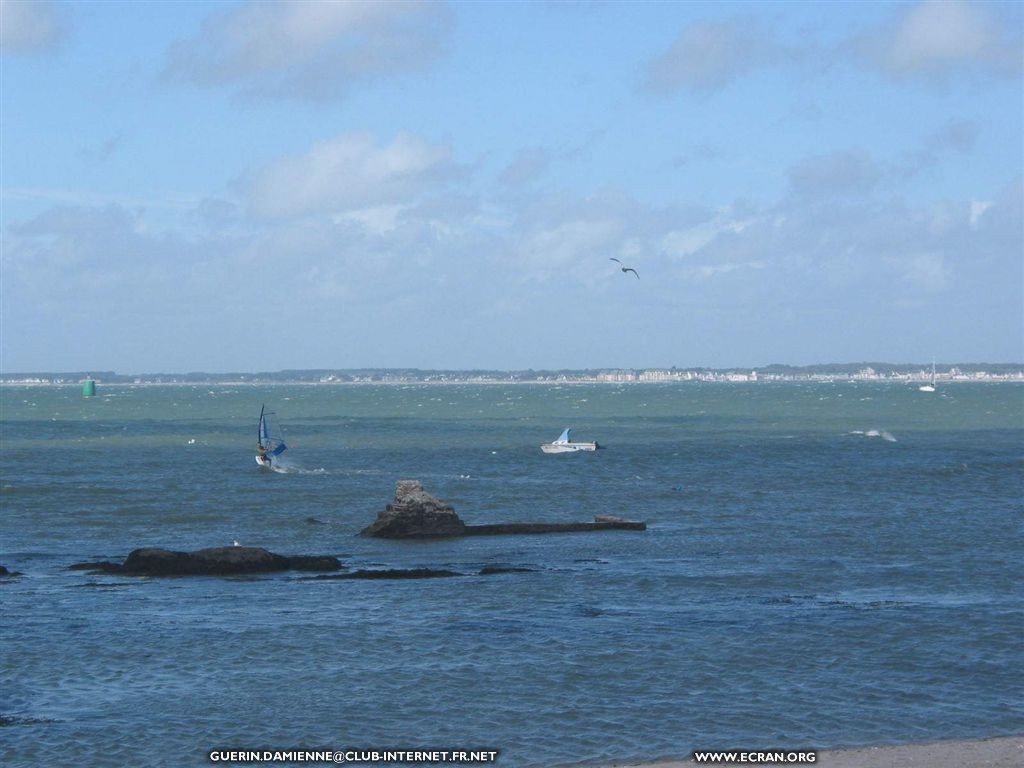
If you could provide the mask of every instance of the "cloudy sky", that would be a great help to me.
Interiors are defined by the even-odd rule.
[[[1024,357],[1024,272],[1022,79],[1024,4],[1013,2],[809,3],[620,3],[60,2],[1,0],[0,363],[4,371],[103,370],[134,372],[388,366],[467,368],[719,366],[848,361],[1021,361]],[[637,268],[641,279],[619,272],[611,256]]]

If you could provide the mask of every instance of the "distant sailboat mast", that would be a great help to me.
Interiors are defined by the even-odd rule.
[[[936,391],[935,385],[936,381],[936,371],[935,362],[934,359],[932,365],[930,383],[919,386],[919,391],[926,392],[932,392]]]

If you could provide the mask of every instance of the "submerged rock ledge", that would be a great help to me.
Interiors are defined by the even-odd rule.
[[[291,570],[316,571],[337,571],[344,567],[334,556],[283,556],[258,547],[231,546],[203,549],[192,552],[182,552],[156,548],[143,548],[132,551],[122,565],[108,561],[79,563],[68,569],[133,576],[228,575],[275,572]]]
[[[464,535],[494,535],[581,532],[608,530],[632,530],[641,531],[646,530],[646,523],[638,521],[618,520],[614,521],[606,520],[602,521],[596,520],[592,522],[555,523],[516,523],[473,525],[469,525],[465,527]]]
[[[610,515],[597,515],[592,522],[554,523],[515,523],[468,525],[462,521],[451,506],[426,492],[418,480],[403,480],[397,482],[394,500],[379,514],[376,521],[362,530],[360,535],[381,538],[401,539],[408,538],[438,538],[477,535],[535,534],[621,530],[643,531],[647,528],[644,522],[626,520]]]
[[[322,574],[314,576],[302,577],[303,580],[332,580],[363,579],[367,580],[444,578],[461,576],[464,574],[448,570],[419,568],[415,569],[360,570],[341,574]]]

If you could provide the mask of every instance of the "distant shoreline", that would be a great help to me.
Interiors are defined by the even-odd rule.
[[[273,371],[211,373],[199,371],[180,373],[161,372],[122,374],[108,370],[72,371],[0,372],[0,385],[76,385],[90,379],[105,385],[175,384],[220,385],[391,384],[404,385],[429,384],[604,384],[716,382],[735,383],[758,382],[824,382],[867,381],[923,383],[934,377],[938,384],[967,381],[1024,382],[1024,363],[962,363],[937,365],[876,363],[864,362],[799,366],[777,364],[750,368],[594,368],[572,369],[428,369],[406,368],[292,369]]]
[[[929,743],[828,750],[818,751],[816,762],[786,763],[825,768],[909,768],[913,766],[932,768],[1017,768],[1024,764],[1024,735],[973,740],[942,741]],[[646,763],[618,762],[600,766],[604,768],[690,768],[698,764],[691,758],[681,760],[658,761]],[[746,764],[780,765],[785,763],[747,762]],[[702,765],[726,765],[739,763],[716,762]]]
[[[799,383],[807,384],[850,383],[918,385],[929,381],[928,377],[909,375],[894,377],[857,377],[817,375],[802,377],[770,376],[753,379],[714,377],[683,379],[655,379],[611,380],[591,378],[526,380],[522,379],[368,380],[349,381],[271,380],[230,380],[216,381],[183,379],[173,380],[108,381],[101,378],[92,379],[98,384],[106,388],[158,387],[175,386],[240,387],[309,386],[336,387],[401,386],[549,386],[605,385],[634,386],[653,385],[746,384],[753,385]],[[935,379],[938,386],[978,383],[1024,383],[1024,373],[1016,374],[989,374]],[[0,379],[0,387],[49,388],[80,388],[84,380],[60,380]]]

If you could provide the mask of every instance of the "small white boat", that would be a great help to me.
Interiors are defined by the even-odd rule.
[[[274,413],[265,411],[265,404],[261,409],[258,430],[258,439],[255,460],[258,466],[262,468],[272,468],[274,459],[282,454],[287,448],[279,429],[274,426],[272,418]]]
[[[935,392],[936,390],[935,384],[936,378],[935,364],[933,360],[930,383],[919,386],[919,391],[926,392]]]
[[[602,447],[596,442],[575,442],[571,441],[570,436],[571,429],[567,428],[563,432],[558,438],[550,443],[541,444],[541,450],[545,453],[568,453],[584,451],[594,451]]]

